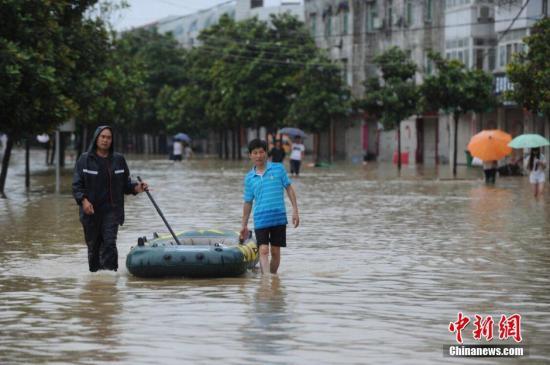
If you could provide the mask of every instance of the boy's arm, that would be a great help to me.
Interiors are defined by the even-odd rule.
[[[240,239],[243,240],[247,239],[249,235],[249,231],[247,226],[252,207],[252,203],[250,202],[245,202],[243,206],[242,226],[241,228],[240,235]]]
[[[300,221],[297,203],[296,195],[292,185],[288,185],[286,189],[287,193],[288,196],[291,202],[293,211],[292,214],[292,222],[295,228],[299,226]]]

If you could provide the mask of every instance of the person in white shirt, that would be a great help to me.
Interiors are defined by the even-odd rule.
[[[529,176],[529,180],[533,187],[533,192],[535,198],[542,196],[544,187],[545,180],[545,176],[546,162],[544,155],[540,152],[540,148],[532,148],[530,154],[527,159],[527,169],[530,173]]]
[[[292,144],[291,148],[290,159],[290,169],[291,175],[299,176],[301,161],[303,159],[305,152],[305,146],[301,142],[301,137],[297,136]]]
[[[175,140],[173,143],[173,152],[172,159],[175,161],[182,161],[183,147],[183,145],[181,141]]]

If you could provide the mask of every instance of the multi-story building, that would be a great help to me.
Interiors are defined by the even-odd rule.
[[[498,43],[497,60],[494,72],[495,80],[495,93],[501,94],[512,87],[505,74],[507,65],[512,61],[514,54],[526,50],[522,39],[531,34],[531,29],[538,20],[549,15],[548,0],[510,0],[497,2],[495,9],[495,31],[497,35]],[[504,102],[497,109],[495,118],[499,127],[514,135],[525,133],[537,133],[548,136],[550,135],[550,122],[541,116],[533,115],[514,103]]]
[[[222,15],[226,15],[233,19],[236,17],[236,0],[231,0],[215,6],[190,14],[182,16],[171,16],[157,21],[147,26],[150,27],[156,27],[159,33],[166,33],[171,32],[179,43],[185,48],[190,48],[198,45],[198,37],[201,31],[217,23],[219,19]]]
[[[444,20],[442,2],[429,0],[305,0],[305,20],[318,46],[326,49],[332,59],[340,63],[343,69],[343,78],[351,88],[353,96],[359,99],[364,92],[363,84],[366,79],[379,75],[373,58],[393,46],[397,46],[410,54],[412,60],[418,65],[417,82],[421,82],[424,74],[431,72],[427,56],[429,49],[442,52],[444,43],[442,28]],[[366,155],[376,155],[380,161],[391,160],[394,156],[396,131],[384,131],[378,122],[365,115],[354,116],[352,123],[338,123],[332,131],[325,136],[332,149],[329,153],[336,157],[357,160]],[[405,161],[424,163],[436,163],[438,159],[440,132],[437,114],[412,117],[401,123],[402,149]]]
[[[299,0],[293,0],[272,2],[265,2],[262,0],[230,0],[207,9],[202,10],[182,16],[171,16],[147,25],[147,27],[156,27],[160,33],[164,33],[171,32],[181,45],[185,48],[189,48],[199,45],[198,37],[201,31],[217,23],[219,19],[222,15],[226,15],[237,21],[255,17],[263,21],[268,21],[271,14],[289,13],[303,20],[303,6]]]

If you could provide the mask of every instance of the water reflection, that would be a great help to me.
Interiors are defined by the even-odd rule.
[[[122,299],[117,287],[118,275],[109,273],[102,273],[95,275],[90,274],[84,285],[74,308],[74,316],[79,320],[80,332],[75,346],[80,347],[79,357],[88,362],[95,363],[100,362],[113,363],[119,361],[124,356],[124,352],[120,350],[120,338],[121,328],[120,319],[122,312]]]
[[[242,342],[255,353],[270,356],[283,354],[289,350],[289,343],[293,341],[291,333],[288,330],[293,327],[293,320],[287,309],[286,292],[281,278],[277,275],[261,275],[257,284],[258,286],[255,292],[253,302],[251,306],[250,321],[242,328],[243,338]]]

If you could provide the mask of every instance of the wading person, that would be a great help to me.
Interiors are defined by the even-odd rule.
[[[244,201],[242,221],[242,228],[240,234],[243,239],[248,238],[248,220],[253,207],[254,229],[260,255],[260,264],[262,273],[277,273],[281,258],[280,247],[286,247],[286,232],[287,220],[284,196],[285,189],[292,205],[292,222],[295,228],[299,226],[299,218],[296,195],[283,165],[279,163],[267,162],[267,142],[255,138],[248,144],[249,156],[254,165],[244,178]],[[268,259],[271,252],[271,261]]]
[[[532,148],[529,155],[527,159],[527,169],[530,173],[529,174],[529,180],[533,188],[533,193],[535,198],[542,196],[544,190],[545,176],[546,161],[544,155],[541,153],[540,148]]]
[[[290,169],[291,175],[299,176],[300,170],[301,162],[304,157],[305,146],[302,144],[300,136],[296,136],[293,143],[292,142],[290,157]]]
[[[271,158],[271,162],[282,163],[285,157],[286,153],[281,144],[281,140],[277,139],[274,146],[269,152],[268,156]]]
[[[495,160],[491,161],[483,161],[483,168],[485,179],[486,184],[495,184],[498,165],[498,162]]]
[[[118,254],[116,244],[118,226],[124,223],[124,194],[138,194],[148,189],[147,183],[132,182],[129,176],[129,171],[126,161],[122,155],[113,151],[113,136],[112,129],[108,126],[101,126],[96,129],[88,151],[82,154],[75,165],[72,188],[74,197],[79,207],[80,217],[88,250],[89,271],[94,272],[101,270],[118,270]]]

